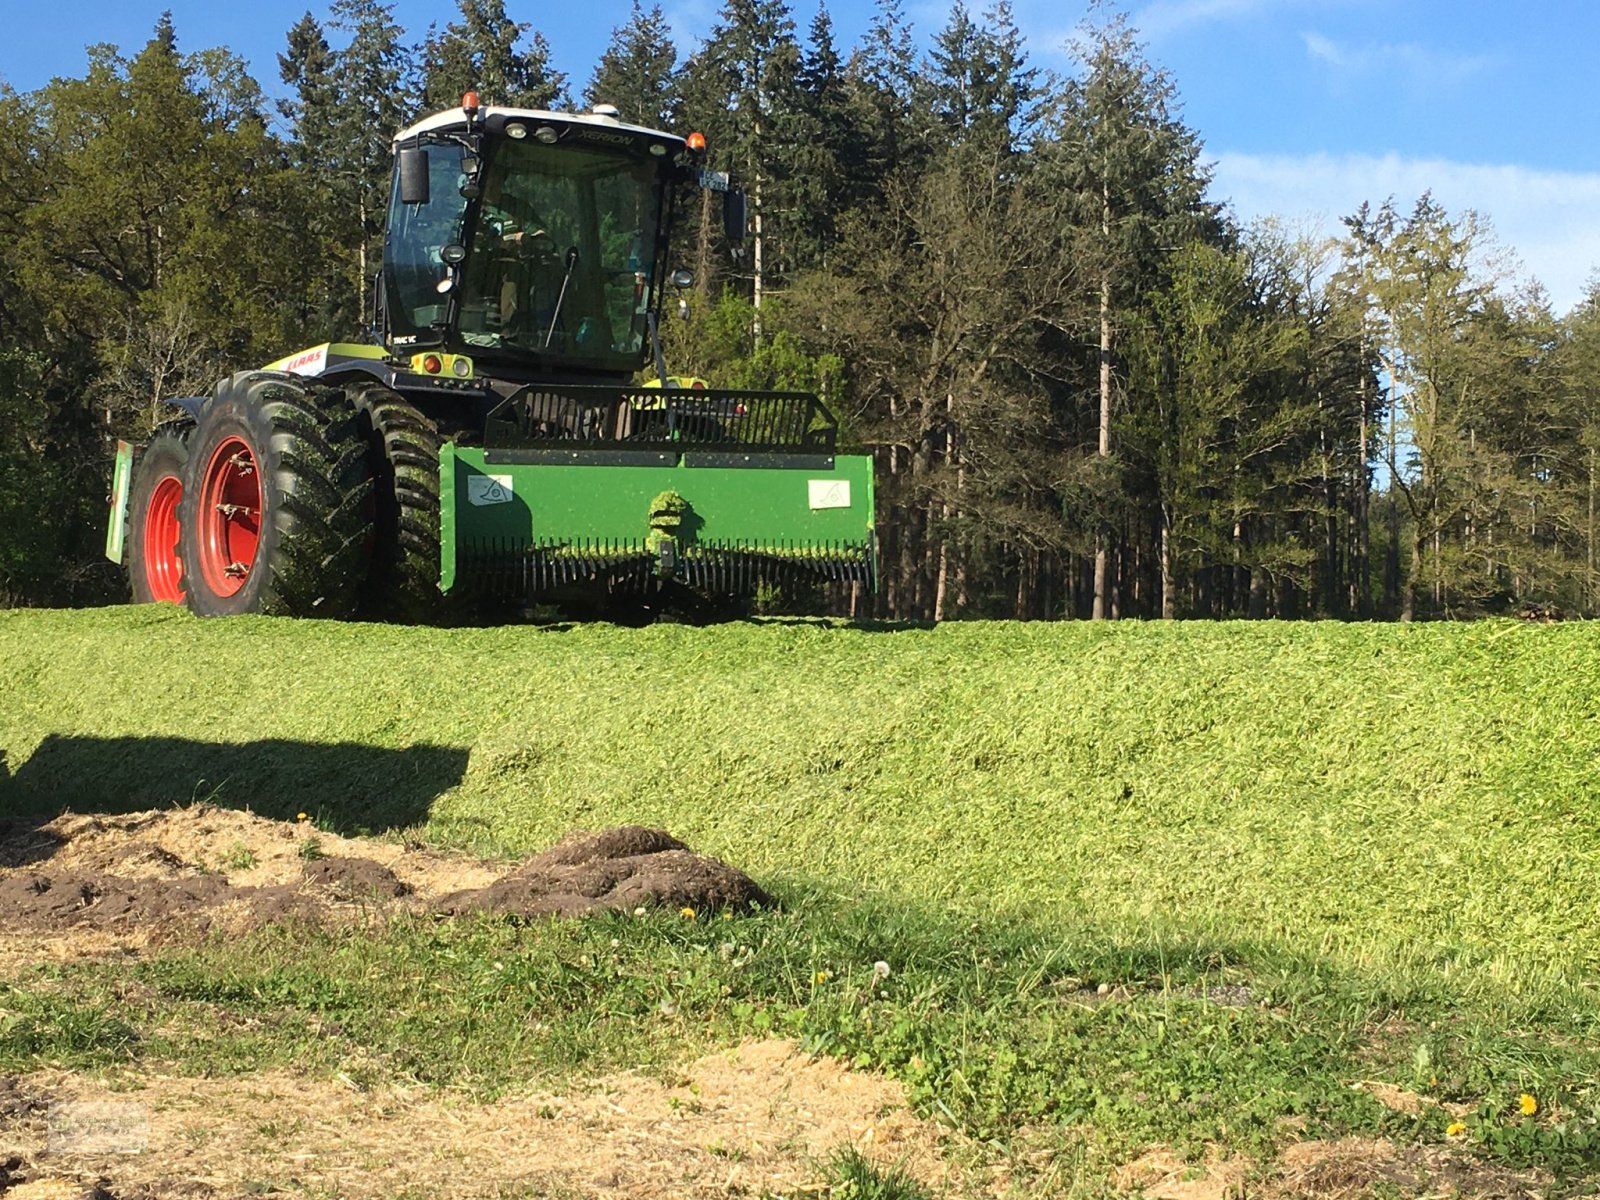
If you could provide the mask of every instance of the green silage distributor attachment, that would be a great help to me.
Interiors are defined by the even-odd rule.
[[[709,595],[749,595],[762,586],[804,580],[872,584],[875,575],[872,465],[870,458],[835,454],[836,422],[816,397],[801,393],[536,385],[517,392],[490,414],[481,446],[445,445],[441,458],[441,586],[534,598],[602,583],[611,593],[645,592],[671,581]]]

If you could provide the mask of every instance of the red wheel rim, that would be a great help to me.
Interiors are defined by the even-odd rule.
[[[179,526],[177,511],[182,494],[182,483],[176,475],[161,476],[154,486],[146,514],[143,531],[143,569],[152,598],[157,601],[180,603],[184,600],[180,557],[178,552]]]
[[[244,586],[254,568],[260,537],[262,490],[258,466],[248,444],[236,436],[225,439],[212,454],[204,470],[197,507],[198,557],[201,574],[208,588],[217,596],[232,596]]]

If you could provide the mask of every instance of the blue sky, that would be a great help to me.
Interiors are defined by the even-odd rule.
[[[1600,35],[1600,4],[1578,0],[1239,0],[1127,0],[1122,6],[1144,38],[1151,59],[1173,73],[1188,122],[1201,136],[1216,173],[1215,193],[1248,220],[1275,213],[1296,229],[1337,232],[1337,216],[1393,194],[1406,207],[1429,188],[1449,210],[1478,209],[1521,263],[1507,278],[1537,276],[1559,310],[1576,303],[1600,257],[1600,94],[1594,80]],[[8,36],[0,44],[0,77],[22,90],[38,86],[54,75],[79,73],[90,42],[142,45],[162,8],[171,8],[184,49],[223,44],[246,56],[269,91],[276,83],[275,55],[289,26],[307,9],[325,16],[323,0],[262,0],[238,6],[207,0],[79,0],[67,7],[4,0]],[[628,0],[594,0],[584,5],[539,5],[509,0],[512,15],[542,28],[562,68],[581,86],[614,26],[627,20]],[[1085,14],[1084,0],[1012,0],[1035,64],[1063,71],[1070,65],[1064,46]],[[662,0],[683,50],[704,36],[715,18],[719,0]],[[416,36],[455,13],[451,0],[396,0],[396,17]],[[871,18],[869,3],[830,4],[842,45],[852,44]],[[906,10],[923,42],[947,19],[947,3],[906,0]],[[792,0],[802,31],[815,13],[814,0]]]

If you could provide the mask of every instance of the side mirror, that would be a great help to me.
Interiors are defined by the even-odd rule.
[[[744,240],[747,224],[746,198],[744,192],[737,190],[730,190],[724,193],[723,206],[723,216],[724,232],[728,241],[738,244]]]
[[[419,147],[408,147],[399,151],[397,163],[400,201],[405,204],[416,205],[428,204],[430,196],[429,156],[427,151]]]

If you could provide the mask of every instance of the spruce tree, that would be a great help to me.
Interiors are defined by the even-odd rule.
[[[702,48],[688,63],[685,94],[687,116],[708,137],[713,165],[731,171],[747,191],[749,212],[748,273],[751,300],[759,311],[766,292],[780,279],[787,261],[789,216],[794,212],[786,192],[794,173],[793,153],[802,123],[797,91],[800,52],[789,10],[783,0],[726,0],[721,14]],[[717,238],[707,196],[702,200],[699,261],[708,268]]]
[[[340,91],[329,138],[330,150],[326,165],[336,184],[336,201],[353,221],[354,258],[345,293],[359,312],[378,261],[378,243],[385,219],[392,161],[392,140],[412,113],[413,105],[405,84],[411,70],[402,30],[393,17],[393,5],[375,0],[334,0],[332,26],[350,39],[334,56],[334,68]]]
[[[334,129],[338,119],[339,89],[335,76],[335,58],[320,24],[308,11],[288,32],[286,51],[278,55],[280,79],[292,89],[292,96],[278,101],[278,110],[288,124],[297,160],[305,165],[321,165],[334,143]]]
[[[586,89],[585,103],[589,108],[599,104],[614,105],[625,122],[670,130],[678,125],[681,105],[678,74],[678,55],[660,5],[655,4],[647,11],[635,0],[628,23],[613,29],[611,41],[602,55]]]
[[[845,71],[855,107],[861,114],[862,139],[860,157],[864,176],[873,182],[872,191],[879,195],[890,178],[922,161],[927,147],[919,130],[927,123],[914,117],[913,97],[919,87],[919,73],[911,26],[903,16],[901,0],[876,0],[876,10],[862,46],[852,54]]]
[[[977,21],[961,1],[956,0],[945,28],[936,36],[924,74],[921,92],[942,141],[958,143],[974,137],[989,145],[1007,147],[1026,134],[1037,92],[1037,71],[1027,65],[1025,52],[1008,0],[1000,0]]]
[[[510,19],[503,0],[459,0],[460,17],[441,32],[432,29],[421,51],[423,107],[430,111],[458,106],[466,91],[476,90],[485,104],[552,110],[570,108],[566,76],[551,66],[549,45],[541,32],[524,41],[532,26]]]
[[[798,269],[820,264],[837,238],[838,220],[863,202],[874,186],[870,164],[864,155],[866,113],[853,97],[834,41],[832,23],[826,8],[821,6],[812,22],[797,74],[797,116],[791,187],[787,196],[792,267]]]
[[[298,170],[297,198],[305,208],[304,234],[319,251],[302,256],[304,283],[298,323],[310,337],[328,337],[352,329],[361,315],[348,283],[363,237],[356,206],[351,201],[351,176],[340,172],[341,93],[336,60],[321,26],[309,12],[288,32],[286,51],[278,56],[280,79],[292,89],[291,97],[278,101],[279,111],[289,124],[291,158]]]
[[[1076,49],[1081,72],[1057,99],[1046,127],[1044,151],[1059,188],[1076,201],[1074,221],[1086,236],[1078,243],[1096,282],[1098,318],[1093,329],[1099,352],[1096,452],[1103,468],[1100,527],[1095,531],[1093,618],[1116,616],[1120,598],[1114,587],[1111,556],[1114,524],[1107,519],[1120,488],[1113,474],[1113,431],[1118,328],[1123,315],[1136,307],[1142,295],[1162,283],[1162,265],[1171,247],[1219,236],[1215,206],[1206,200],[1207,171],[1199,164],[1200,140],[1175,114],[1176,94],[1171,79],[1148,62],[1122,17],[1088,30]]]

